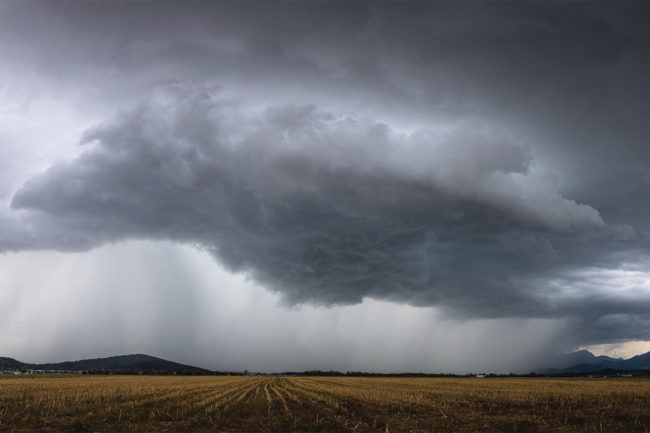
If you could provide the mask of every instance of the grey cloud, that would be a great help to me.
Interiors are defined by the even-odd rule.
[[[185,76],[201,79],[227,80],[244,88],[253,88],[262,98],[300,93],[328,93],[347,101],[357,99],[376,108],[387,103],[411,116],[421,110],[435,108],[455,115],[468,112],[487,114],[495,110],[522,110],[545,111],[552,102],[582,109],[608,91],[601,81],[605,68],[638,49],[638,26],[622,26],[616,21],[636,16],[640,7],[616,10],[598,5],[557,4],[491,5],[416,4],[297,5],[289,4],[196,4],[191,9],[174,3],[153,6],[145,4],[113,5],[100,3],[58,4],[37,3],[27,6],[9,6],[2,26],[29,49],[19,53],[6,53],[40,67],[44,74],[60,79],[70,74],[93,87],[97,79],[118,81],[109,86],[121,96],[149,80]],[[41,30],[36,35],[28,29],[37,26]],[[280,92],[271,92],[270,87],[281,88]]]
[[[529,150],[498,136],[460,131],[399,133],[386,124],[319,111],[315,106],[275,106],[254,113],[239,111],[235,102],[222,100],[216,88],[174,82],[161,89],[145,103],[89,130],[83,137],[84,152],[74,160],[52,166],[46,172],[29,180],[14,196],[12,209],[23,212],[23,222],[36,231],[30,236],[2,246],[6,249],[85,249],[117,240],[132,238],[168,239],[201,246],[232,270],[246,273],[262,284],[283,294],[288,302],[355,303],[367,296],[417,304],[441,305],[474,316],[554,316],[576,311],[545,302],[534,283],[536,274],[552,271],[569,253],[558,247],[563,242],[611,242],[610,230],[595,209],[564,197],[530,172],[534,160]],[[616,311],[628,312],[631,306],[623,303]]]

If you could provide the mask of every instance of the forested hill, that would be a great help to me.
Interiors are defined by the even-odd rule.
[[[0,370],[24,369],[41,370],[76,371],[105,372],[144,372],[167,373],[208,373],[208,370],[197,367],[182,364],[143,354],[126,355],[115,356],[104,358],[79,360],[55,363],[35,364],[24,363],[11,358],[4,358],[0,357]]]

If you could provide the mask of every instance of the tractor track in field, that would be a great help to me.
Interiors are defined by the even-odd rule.
[[[280,400],[282,404],[285,414],[291,416],[292,414],[291,410],[290,410],[286,400],[282,395],[277,386],[275,386],[271,385],[271,389],[277,396]]]
[[[252,392],[255,390],[259,387],[259,383],[257,383],[253,386],[249,387],[247,387],[241,390],[241,393],[237,395],[237,397],[232,400],[231,406],[232,406],[241,402],[246,398],[246,401],[248,401],[252,398],[250,397],[255,395],[256,394]]]
[[[240,382],[235,382],[218,388],[212,387],[207,394],[209,394],[202,399],[193,401],[191,403],[194,407],[200,408],[209,405],[239,390],[248,384]]]
[[[168,420],[179,419],[194,419],[201,416],[201,409],[208,405],[213,404],[235,393],[248,384],[244,382],[233,381],[228,383],[212,384],[201,388],[198,392],[182,393],[173,397],[167,397],[158,401],[156,405],[148,412],[148,419]]]
[[[221,392],[211,396],[199,402],[194,405],[196,411],[200,411],[202,408],[207,413],[216,413],[218,416],[232,406],[242,400],[245,396],[247,394],[258,386],[259,382],[250,383],[242,382],[231,388],[230,388],[224,392]]]
[[[341,399],[339,396],[329,395],[325,395],[319,391],[314,391],[309,389],[298,381],[296,380],[291,380],[286,386],[291,390],[297,393],[298,395],[307,397],[310,399],[319,403],[319,405],[324,405],[331,409],[337,410],[341,410],[341,407],[346,405],[346,401]]]
[[[270,416],[271,412],[272,403],[272,399],[269,393],[269,383],[267,380],[264,385],[264,391],[267,403],[267,416]]]
[[[302,378],[298,379],[288,379],[288,388],[296,393],[298,400],[308,400],[314,406],[322,412],[326,412],[322,415],[333,418],[346,429],[371,428],[376,427],[376,419],[372,417],[368,416],[369,411],[367,410],[369,406],[375,407],[375,405],[370,405],[366,402],[362,402],[353,398],[349,398],[330,392],[324,391],[318,388],[318,379],[311,382],[307,382]]]

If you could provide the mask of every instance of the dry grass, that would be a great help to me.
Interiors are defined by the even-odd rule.
[[[564,431],[611,432],[650,431],[650,379],[551,379],[535,378],[459,379],[260,377],[95,376],[59,377],[0,377],[0,431],[353,431],[357,432],[442,431],[466,432],[479,431]]]

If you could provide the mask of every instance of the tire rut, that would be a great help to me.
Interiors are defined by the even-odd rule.
[[[271,390],[275,393],[280,400],[284,409],[285,414],[291,416],[292,414],[291,410],[289,408],[286,400],[282,395],[280,391],[276,385],[275,387],[272,383],[271,388]]]

